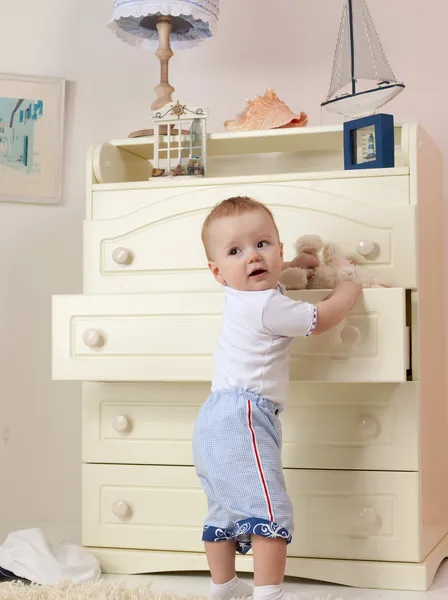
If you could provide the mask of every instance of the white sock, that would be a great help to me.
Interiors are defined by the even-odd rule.
[[[254,591],[253,600],[280,600],[283,596],[283,591],[282,586],[278,585],[269,585],[265,586],[258,586],[254,587]]]
[[[212,581],[210,585],[210,592],[209,596],[210,600],[229,600],[252,596],[253,592],[252,588],[244,582],[239,580],[237,576],[236,576],[225,584],[216,584]]]

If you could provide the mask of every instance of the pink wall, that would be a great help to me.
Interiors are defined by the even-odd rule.
[[[239,109],[244,98],[262,92],[270,84],[294,110],[302,109],[309,114],[311,124],[320,124],[320,103],[327,93],[343,0],[240,0],[222,0],[219,36],[196,50],[178,55],[173,62],[172,75],[178,84],[179,92],[209,103],[215,128],[220,125],[222,120]],[[447,58],[446,42],[448,35],[448,5],[441,0],[368,0],[369,7],[393,70],[407,85],[406,91],[386,108],[399,119],[419,121],[423,124],[448,156],[448,128],[442,115],[448,87],[444,80]],[[182,72],[197,61],[199,73],[190,76],[195,89],[184,88],[184,78],[180,79]],[[333,117],[327,113],[324,117],[324,123],[331,123]]]

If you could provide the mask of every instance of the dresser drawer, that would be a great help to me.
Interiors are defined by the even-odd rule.
[[[295,535],[289,550],[289,556],[392,561],[416,561],[420,559],[419,550],[418,475],[414,473],[364,472],[285,470],[288,489],[295,511]],[[207,512],[207,503],[193,468],[189,467],[162,467],[83,465],[83,542],[85,546],[203,552],[203,545],[201,541],[202,525]]]
[[[418,473],[379,472],[373,471],[336,471],[286,470],[285,475],[288,492],[294,506],[295,522],[295,536],[289,552],[291,556],[307,557],[410,562],[422,560],[420,552],[419,477]]]
[[[210,392],[210,383],[83,383],[83,462],[100,463],[162,465],[193,465],[192,446],[192,437],[197,413]]]
[[[213,352],[220,326],[224,295],[221,291],[214,294],[168,294],[93,296],[54,296],[53,301],[53,378],[89,381],[210,381],[213,373]]]
[[[53,301],[53,379],[95,381],[210,381],[213,373],[213,353],[220,327],[224,296],[221,291],[213,294],[170,294],[95,296],[54,296]],[[406,327],[405,291],[400,289],[367,289],[341,325],[322,335],[296,339],[292,347],[291,366],[291,379],[297,381],[405,381],[409,360],[409,336]],[[317,303],[326,295],[324,291],[304,291],[290,296]]]
[[[293,257],[295,240],[305,234],[313,233],[339,245],[343,253],[354,258],[374,275],[385,277],[399,287],[411,289],[416,288],[415,207],[410,205],[407,197],[409,184],[407,176],[398,177],[372,178],[274,184],[206,187],[187,192],[171,191],[172,195],[120,217],[106,220],[84,221],[84,292],[88,294],[100,294],[198,291],[203,292],[217,290],[217,285],[207,269],[207,262],[201,240],[201,228],[206,215],[215,204],[227,197],[246,194],[266,203],[274,213],[284,245],[287,261]],[[358,252],[358,243],[362,240],[371,240],[373,251],[366,256]],[[374,183],[381,200],[373,202],[371,187]],[[390,197],[391,189],[397,190],[397,195]],[[127,192],[126,199],[137,191]],[[403,186],[393,184],[402,180]]]
[[[295,339],[291,352],[290,380],[297,381],[370,382],[402,382],[407,380],[407,371],[410,367],[410,332],[407,324],[406,291],[400,288],[388,289],[365,289],[349,314],[340,324],[324,334]],[[316,304],[323,300],[328,293],[323,291],[307,291],[289,294],[291,297]]]
[[[391,384],[334,384],[293,382],[290,387],[287,410],[281,416],[283,431],[283,463],[286,468],[293,468],[418,471],[419,466],[419,448],[417,383]],[[164,465],[193,465],[191,440],[198,411],[209,393],[210,385],[205,383],[90,383],[83,383],[83,461],[89,463]]]
[[[283,464],[285,468],[405,471],[419,471],[419,430],[418,383],[386,384],[297,383],[292,381],[286,411],[281,416],[283,431]]]

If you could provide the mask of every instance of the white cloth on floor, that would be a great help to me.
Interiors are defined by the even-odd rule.
[[[38,528],[11,532],[0,548],[0,566],[21,578],[44,585],[54,585],[65,579],[76,583],[80,583],[98,579],[101,573],[101,569],[97,560],[92,554],[82,547],[74,545],[52,545],[46,540],[42,531]]]

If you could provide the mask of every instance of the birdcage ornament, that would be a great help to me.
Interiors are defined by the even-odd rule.
[[[177,101],[166,105],[161,109],[153,112],[154,134],[154,152],[153,177],[168,176],[198,177],[206,175],[206,120],[208,116],[208,110],[204,108],[196,108],[185,105]]]

